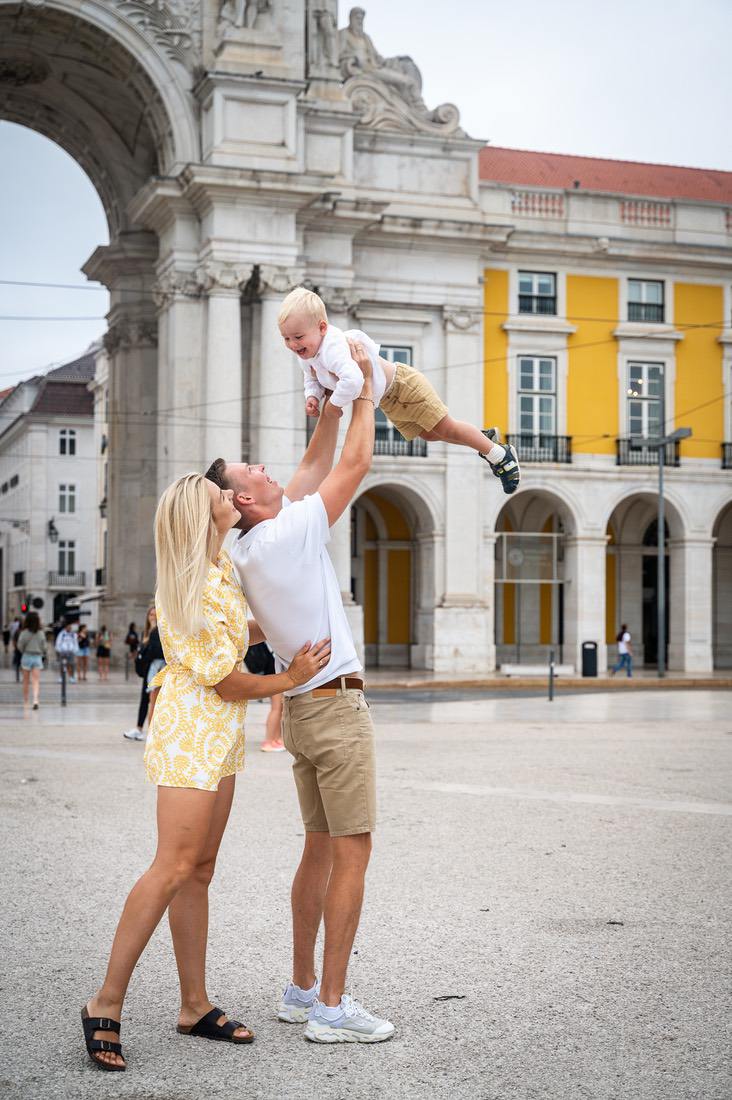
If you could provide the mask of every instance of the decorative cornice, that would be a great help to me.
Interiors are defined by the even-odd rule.
[[[472,307],[443,307],[443,322],[446,332],[466,333],[480,326],[482,319],[482,310]]]
[[[242,288],[249,280],[253,271],[253,264],[246,264],[242,265],[228,262],[207,260],[196,269],[196,277],[204,292],[219,294],[223,293],[240,294]]]
[[[291,267],[280,267],[273,265],[263,264],[257,266],[255,270],[257,281],[256,291],[260,295],[280,295],[285,294],[303,281],[303,273],[301,268]]]
[[[680,341],[684,339],[684,333],[676,330],[671,325],[652,325],[630,322],[620,322],[611,335],[618,339],[639,339],[661,341]]]
[[[175,300],[200,298],[203,289],[197,272],[192,270],[181,270],[171,269],[162,274],[153,288],[152,297],[158,309],[164,310]]]
[[[112,324],[103,338],[104,347],[110,357],[115,356],[118,352],[140,347],[157,347],[158,337],[158,327],[156,321],[146,318],[131,318],[123,317]]]

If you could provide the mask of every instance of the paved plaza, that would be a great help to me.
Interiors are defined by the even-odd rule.
[[[727,1100],[732,1093],[729,1060],[729,891],[732,812],[732,694],[723,690],[566,693],[554,700],[503,690],[457,698],[418,690],[373,694],[378,741],[380,821],[351,971],[351,991],[369,1008],[396,1022],[395,1039],[373,1047],[319,1047],[305,1042],[298,1027],[277,1023],[273,1009],[289,974],[289,885],[303,837],[287,756],[260,754],[266,705],[249,705],[248,757],[212,890],[209,993],[215,1002],[256,1029],[255,1045],[240,1048],[177,1036],[175,968],[167,926],[162,924],[133,978],[122,1027],[128,1073],[107,1076],[93,1069],[83,1049],[78,1009],[101,979],[115,924],[126,892],[154,854],[154,790],[142,776],[142,745],[121,738],[135,711],[136,681],[72,686],[66,710],[59,708],[51,673],[45,674],[42,710],[25,715],[7,671],[0,686],[0,744],[5,866],[1,906],[5,977],[0,1005],[0,1095],[9,1100],[128,1098],[134,1100],[450,1098],[454,1100]]]

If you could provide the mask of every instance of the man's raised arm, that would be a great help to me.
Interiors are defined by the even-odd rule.
[[[360,396],[353,401],[351,420],[338,464],[327,476],[320,486],[320,494],[326,509],[329,526],[333,525],[347,509],[362,480],[370,468],[373,456],[375,425],[371,361],[364,347],[357,343],[353,347],[354,357],[364,376],[364,385]]]
[[[315,429],[302,461],[285,489],[285,495],[292,501],[301,500],[304,496],[316,492],[324,479],[332,469],[340,422],[339,420],[323,416],[321,411]]]

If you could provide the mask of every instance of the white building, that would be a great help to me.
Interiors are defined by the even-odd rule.
[[[732,173],[695,173],[689,189],[665,189],[665,168],[596,180],[587,164],[575,178],[552,170],[551,163],[503,166],[461,130],[456,107],[424,105],[419,70],[409,57],[382,59],[364,30],[361,8],[337,31],[335,0],[155,1],[47,0],[20,15],[13,0],[0,0],[0,32],[6,45],[1,116],[42,131],[75,157],[95,184],[108,217],[110,244],[96,250],[83,269],[110,289],[111,304],[105,348],[108,377],[108,527],[103,615],[118,637],[130,619],[142,620],[153,586],[152,524],[157,495],[174,477],[217,457],[262,461],[283,482],[303,453],[306,437],[300,374],[277,334],[276,317],[281,298],[297,282],[317,287],[335,324],[365,328],[388,352],[428,372],[453,415],[523,435],[524,488],[507,505],[484,462],[453,446],[406,447],[382,424],[373,468],[352,513],[335,528],[331,549],[349,616],[371,662],[478,673],[513,655],[518,628],[528,655],[543,656],[554,641],[577,666],[584,640],[603,645],[624,614],[646,657],[644,563],[655,501],[654,474],[621,441],[658,418],[658,399],[631,407],[626,390],[663,379],[668,420],[694,407],[695,317],[708,312],[702,385],[714,410],[722,411],[730,369],[729,287],[732,282]],[[730,480],[717,452],[731,428],[698,420],[668,479],[670,573],[672,584],[669,659],[673,667],[706,670],[722,660],[730,609]],[[532,576],[496,573],[504,546],[520,535],[525,544],[510,547],[540,571]],[[593,368],[580,369],[575,355],[595,339],[602,385],[595,390]],[[522,310],[521,298],[554,298],[552,314]],[[543,558],[527,551],[537,537],[557,550]],[[553,278],[553,296],[540,281]]]
[[[44,625],[62,618],[68,605],[76,609],[78,598],[94,580],[98,512],[96,451],[94,444],[93,401],[87,387],[93,375],[96,348],[92,347],[85,355],[42,376],[37,376],[15,386],[0,403],[0,549],[3,622],[14,617],[24,605],[39,612]]]

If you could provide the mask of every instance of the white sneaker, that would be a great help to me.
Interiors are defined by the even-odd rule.
[[[137,741],[146,741],[147,734],[140,730],[137,729],[135,739]]]
[[[320,989],[320,982],[316,980],[315,991],[311,995],[309,991],[305,991],[291,982],[287,985],[280,1003],[277,1016],[280,1021],[291,1023],[303,1023],[307,1022],[311,1010],[316,1002]]]
[[[339,1015],[335,1020],[326,1018],[323,1012],[324,1006],[316,1001],[310,1013],[304,1036],[311,1041],[323,1043],[358,1042],[370,1043],[383,1041],[391,1038],[395,1031],[395,1027],[390,1021],[378,1018],[365,1010],[361,1004],[345,993],[341,998]]]
[[[123,736],[125,739],[132,740],[138,740],[143,739],[144,735],[136,727],[123,732]]]

